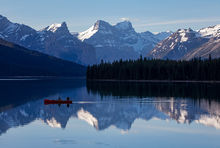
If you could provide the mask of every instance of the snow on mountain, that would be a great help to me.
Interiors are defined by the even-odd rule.
[[[58,34],[57,33],[64,35],[68,35],[72,36],[68,29],[66,22],[64,22],[60,24],[55,23],[57,24],[53,24],[41,30],[42,33],[42,31],[45,32],[50,32]]]
[[[154,34],[153,34],[149,32],[139,33],[136,32],[132,26],[131,22],[127,21],[117,23],[116,25],[112,25],[107,22],[100,20],[98,20],[94,25],[87,30],[78,34],[78,38],[82,41],[92,45],[96,48],[96,55],[99,62],[103,59],[103,60],[112,62],[112,61],[121,59],[134,59],[138,58],[141,54],[145,55],[146,54],[163,38],[161,36],[159,40]],[[167,35],[164,35],[164,37],[168,37],[168,33]]]
[[[188,39],[188,37],[186,37],[186,31],[182,29],[183,30],[179,30],[179,33],[181,34],[179,34],[181,38],[180,40],[181,44],[182,42],[186,42]],[[187,32],[188,32],[188,31],[187,30]]]
[[[77,114],[78,118],[82,120],[84,120],[91,125],[97,129],[98,129],[98,121],[92,114],[87,111],[85,111],[82,109],[78,111]]]
[[[220,117],[218,116],[203,115],[197,120],[194,121],[197,123],[199,123],[204,125],[207,126],[213,127],[217,129],[220,129]]]
[[[94,28],[96,27],[93,26],[91,27],[87,30],[83,32],[82,31],[79,35],[78,33],[78,38],[83,41],[86,39],[88,39],[95,34],[98,30]]]
[[[194,102],[194,100],[187,99],[183,100],[175,101],[175,103],[172,102],[172,101],[169,103],[159,103],[156,105],[158,110],[162,111],[163,112],[169,116],[170,118],[175,120],[179,123],[185,124],[189,124],[193,122],[216,128],[216,129],[220,129],[220,120],[219,107],[219,103],[218,103],[215,101],[208,102],[208,100],[203,99],[197,102]]]
[[[61,24],[54,24],[50,25],[47,29],[47,31],[51,31],[54,32],[59,28],[61,27]]]
[[[61,128],[61,124],[57,122],[55,118],[51,118],[53,119],[47,119],[46,122],[50,127],[55,128]]]
[[[211,38],[214,37],[220,37],[220,24],[215,26],[214,26],[201,29],[198,31],[201,35],[203,37]]]

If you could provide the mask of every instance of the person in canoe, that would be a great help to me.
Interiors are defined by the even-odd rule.
[[[67,100],[62,100],[60,96],[58,99],[59,100],[53,100],[45,99],[44,102],[45,105],[55,104],[59,104],[57,105],[61,106],[61,104],[66,104],[68,108],[71,103],[72,105],[72,102],[68,96],[66,99]]]

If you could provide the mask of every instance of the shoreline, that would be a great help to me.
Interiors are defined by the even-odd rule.
[[[131,82],[146,83],[220,83],[220,81],[209,81],[205,80],[207,81],[190,80],[124,80],[108,79],[87,79],[87,81],[103,82]]]
[[[10,81],[17,80],[51,80],[56,79],[54,80],[62,79],[60,80],[65,79],[85,79],[87,78],[82,76],[78,77],[77,76],[75,77],[67,77],[63,76],[65,77],[53,76],[0,76],[0,81],[7,81],[12,80]]]
[[[196,80],[126,80],[108,79],[86,79],[86,77],[67,77],[49,76],[5,76],[1,77],[0,75],[0,81],[7,81],[12,80],[10,81],[17,80],[51,80],[56,79],[54,80],[63,79],[80,79],[92,82],[127,82],[148,83],[218,83],[216,84],[220,83],[220,81],[212,81],[204,80],[206,81]]]

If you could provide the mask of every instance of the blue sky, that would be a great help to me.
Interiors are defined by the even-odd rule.
[[[66,21],[70,31],[75,32],[83,31],[95,23],[96,20],[105,20],[112,24],[119,22],[124,19],[129,19],[132,23],[136,31],[140,32],[148,30],[153,32],[157,32],[169,30],[175,31],[179,28],[190,28],[197,29],[216,24],[220,24],[220,0],[0,0],[0,14],[6,16],[12,21],[29,25],[36,29],[41,29],[53,23],[59,23]]]

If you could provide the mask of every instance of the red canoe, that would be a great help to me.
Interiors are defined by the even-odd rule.
[[[72,104],[72,101],[70,100],[51,100],[45,99],[44,102],[45,105],[54,104]]]

